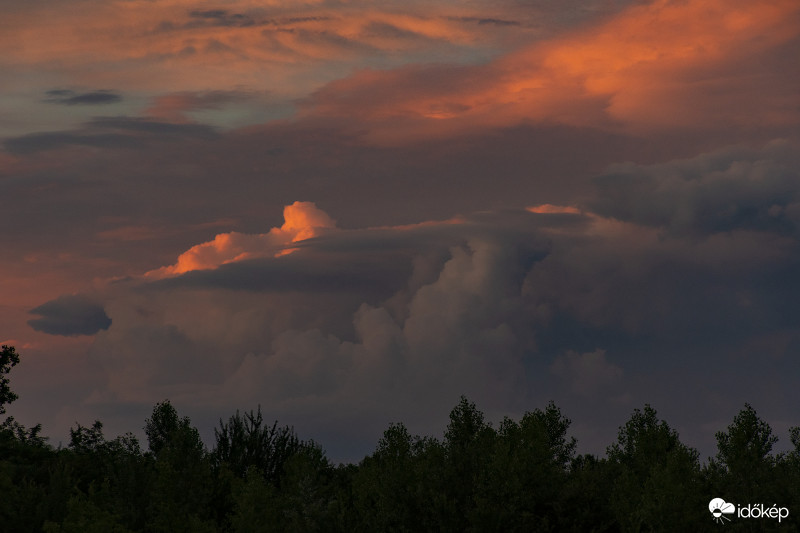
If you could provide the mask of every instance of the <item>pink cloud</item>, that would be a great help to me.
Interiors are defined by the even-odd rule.
[[[358,117],[360,129],[368,123],[371,142],[387,143],[404,142],[412,138],[450,136],[489,127],[511,126],[527,122],[554,122],[636,132],[672,129],[796,124],[800,119],[796,104],[797,69],[793,68],[794,57],[781,48],[800,37],[800,6],[791,0],[766,3],[693,0],[682,2],[658,0],[649,4],[631,7],[606,22],[532,44],[481,66],[409,66],[390,71],[365,70],[320,89],[306,105],[303,115],[309,118]]]
[[[284,224],[263,234],[245,234],[237,232],[220,233],[211,241],[196,245],[180,255],[174,265],[163,267],[149,272],[144,275],[150,278],[160,278],[185,273],[190,271],[212,269],[221,265],[252,258],[268,256],[278,256],[290,253],[294,250],[286,245],[315,237],[335,228],[335,221],[313,203],[297,201],[284,208]]]

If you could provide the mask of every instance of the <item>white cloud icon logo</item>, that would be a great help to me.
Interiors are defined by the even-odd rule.
[[[709,503],[709,510],[712,514],[716,522],[720,523],[724,523],[724,521],[730,521],[730,518],[723,515],[735,513],[736,509],[734,504],[725,502],[722,498],[714,498]]]

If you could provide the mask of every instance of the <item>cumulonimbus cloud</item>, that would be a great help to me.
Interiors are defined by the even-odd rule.
[[[219,410],[221,397],[235,409],[262,402],[276,417],[316,427],[356,422],[367,434],[390,420],[405,420],[414,413],[421,431],[441,427],[433,412],[445,413],[460,394],[467,394],[491,412],[523,410],[546,394],[572,402],[591,394],[601,403],[626,409],[671,378],[664,368],[686,371],[696,367],[698,357],[711,366],[723,362],[734,349],[745,360],[768,353],[778,362],[791,339],[800,338],[797,309],[785,302],[799,298],[797,234],[772,225],[693,226],[691,231],[663,231],[670,217],[655,221],[627,214],[626,180],[611,179],[595,191],[606,203],[583,202],[573,206],[534,203],[526,209],[474,213],[447,220],[377,228],[337,229],[331,217],[309,202],[287,205],[284,224],[260,235],[230,233],[189,249],[172,265],[109,286],[96,296],[113,325],[96,333],[89,358],[106,376],[86,400],[91,404],[142,405],[164,397]],[[677,191],[676,202],[716,183],[727,191],[752,191],[729,196],[743,201],[761,187],[772,191],[776,167],[788,168],[791,141],[779,141],[760,148],[733,147],[690,160],[676,160],[666,167],[625,166],[636,179],[656,186],[642,188],[637,201],[654,206],[664,203],[663,191]],[[657,384],[642,368],[659,368]],[[703,395],[707,384],[698,377],[696,394]]]
[[[779,234],[797,233],[800,229],[800,146],[797,141],[775,140],[760,148],[742,146],[732,147],[687,159],[649,165],[640,165],[629,163],[613,165],[594,180],[596,191],[587,202],[587,209],[604,216],[660,229],[673,234],[690,234],[703,236],[734,231],[763,231]]]

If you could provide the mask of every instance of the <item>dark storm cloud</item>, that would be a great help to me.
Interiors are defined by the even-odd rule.
[[[338,304],[328,304],[327,317],[320,318],[323,322],[345,324],[336,330],[339,336],[353,328],[348,319],[360,304],[378,305],[393,298],[397,301],[392,312],[405,313],[398,305],[415,291],[419,284],[433,282],[436,275],[451,256],[453,247],[468,248],[470,239],[508,241],[510,250],[519,256],[520,264],[516,276],[521,279],[522,274],[531,263],[545,256],[547,244],[527,231],[527,239],[510,238],[505,229],[481,227],[470,224],[443,224],[402,229],[383,229],[338,231],[328,236],[297,243],[296,250],[289,255],[240,261],[222,265],[215,269],[190,271],[179,276],[145,284],[138,289],[142,294],[213,290],[255,294],[287,295],[289,301],[299,302],[308,297],[319,299],[323,297]]]
[[[545,241],[538,232],[542,230],[579,230],[586,227],[589,218],[578,214],[534,214],[528,211],[507,209],[490,212],[475,213],[444,221],[439,221],[396,227],[391,226],[335,232],[288,245],[299,249],[309,248],[317,251],[334,254],[359,253],[404,254],[408,255],[460,244],[476,237],[504,242],[527,242],[531,248],[539,249],[547,246]]]
[[[552,358],[569,351],[591,353],[600,347],[629,361],[642,351],[652,351],[652,343],[678,350],[698,345],[731,345],[759,334],[769,327],[789,328],[796,316],[785,303],[785,295],[800,295],[800,284],[791,279],[790,272],[800,264],[797,257],[746,260],[767,256],[783,244],[747,235],[728,240],[698,243],[677,239],[661,240],[655,232],[644,229],[598,235],[586,215],[567,213],[536,213],[510,211],[474,214],[458,223],[339,232],[295,244],[299,251],[279,258],[234,262],[213,270],[195,271],[147,285],[157,291],[216,289],[249,292],[355,295],[374,306],[398,291],[406,291],[408,299],[423,285],[435,283],[447,263],[464,254],[471,257],[486,246],[487,266],[502,260],[503,267],[492,270],[487,285],[518,285],[511,292],[520,307],[514,319],[514,331],[535,330],[541,355]]]
[[[30,314],[39,315],[40,318],[31,319],[28,323],[33,329],[52,335],[68,336],[91,335],[109,328],[112,322],[101,305],[96,304],[86,297],[67,295],[45,303],[31,310]]]
[[[525,298],[547,318],[547,326],[539,331],[540,349],[556,354],[565,348],[588,351],[600,346],[634,358],[639,354],[666,351],[675,354],[702,346],[709,347],[708,358],[725,353],[721,346],[731,347],[775,329],[794,327],[799,313],[792,304],[800,294],[800,282],[790,274],[800,268],[800,254],[786,251],[787,241],[749,234],[713,238],[698,243],[660,237],[654,232],[646,238],[622,234],[614,238],[589,239],[577,237],[560,240],[548,256],[534,265],[526,277]],[[659,364],[660,358],[647,358],[649,365]]]
[[[661,228],[673,234],[708,234],[738,230],[762,231],[781,234],[796,233],[800,224],[800,144],[789,141],[775,141],[760,149],[739,147],[726,149],[688,159],[652,165],[616,164],[606,173],[596,179],[597,195],[586,203],[588,207],[599,214],[643,225]]]
[[[142,147],[147,140],[162,140],[193,139],[210,140],[220,137],[215,127],[203,124],[176,124],[133,117],[119,116],[121,117],[99,117],[87,122],[82,129],[56,132],[40,132],[7,139],[2,143],[6,150],[15,154],[24,155],[59,148],[65,146],[86,146],[98,148],[129,148]]]
[[[646,400],[696,429],[720,416],[719,405],[774,398],[789,420],[799,415],[786,399],[796,388],[800,288],[798,246],[798,147],[715,151],[724,145],[796,134],[796,25],[773,23],[792,19],[797,9],[767,9],[719,1],[661,2],[602,22],[640,0],[540,0],[432,5],[393,0],[382,4],[331,1],[294,5],[131,3],[131,17],[120,18],[99,0],[95,9],[70,9],[75,0],[51,1],[51,17],[16,18],[7,37],[10,74],[34,99],[51,98],[27,123],[11,116],[0,164],[4,217],[3,248],[13,251],[0,276],[13,289],[17,276],[48,294],[24,305],[24,310],[95,280],[129,276],[101,290],[102,311],[115,323],[92,340],[92,361],[108,378],[84,390],[108,401],[109,413],[169,397],[223,411],[264,403],[299,426],[318,431],[321,418],[341,440],[355,428],[383,428],[387,418],[415,423],[438,411],[444,418],[461,393],[498,412],[542,406],[552,397],[579,423],[614,428]],[[314,201],[339,222],[340,234],[291,245],[299,250],[281,258],[241,261],[150,284],[137,275],[173,263],[180,253],[225,231],[257,235],[279,225],[281,207],[299,199]],[[226,132],[190,121],[239,101],[232,88],[272,85],[277,93],[301,99],[299,116]],[[63,117],[110,100],[112,92],[57,87],[120,87],[152,102],[146,118],[104,117],[64,132],[56,121],[37,133],[44,107]],[[57,38],[15,47],[38,29],[37,20],[64,19],[66,30]],[[454,226],[350,230],[444,219],[485,209]],[[546,203],[583,207],[584,214],[523,212],[524,206]],[[1,2],[11,14],[46,2]],[[225,121],[245,110],[238,107],[205,115]],[[382,129],[399,131],[397,143],[375,141]],[[114,40],[86,43],[85,26]],[[239,54],[204,58],[204,52],[232,48]],[[449,63],[450,67],[414,67],[419,61]],[[169,18],[159,29],[177,34],[153,36],[153,26]],[[366,31],[385,38],[362,40]],[[217,422],[209,413],[200,426]]]
[[[74,105],[96,105],[117,103],[122,101],[122,96],[112,91],[104,90],[82,93],[77,93],[71,90],[55,89],[46,92],[48,97],[44,102],[71,106]]]
[[[213,270],[193,271],[176,278],[153,283],[153,288],[217,288],[233,290],[276,292],[295,291],[314,293],[349,292],[365,295],[375,295],[370,298],[387,298],[410,273],[410,261],[399,261],[392,257],[369,258],[365,256],[362,261],[355,262],[338,257],[332,257],[328,254],[309,257],[302,253],[297,252],[286,257],[248,260],[225,265]]]
[[[606,425],[621,423],[634,406],[666,398],[668,388],[683,387],[696,402],[712,394],[703,379],[687,379],[699,366],[725,368],[731,357],[763,379],[794,367],[785,355],[800,336],[794,302],[800,299],[800,283],[792,277],[800,265],[793,236],[752,230],[714,234],[703,240],[682,234],[661,235],[658,228],[581,213],[504,210],[480,212],[454,221],[360,230],[335,230],[308,241],[289,244],[299,250],[277,258],[243,260],[154,282],[133,281],[110,288],[114,296],[108,308],[116,323],[92,350],[110,375],[134,376],[115,386],[118,394],[134,397],[165,393],[153,384],[181,384],[181,364],[212,369],[195,379],[197,402],[209,401],[202,383],[216,383],[213,395],[273,402],[279,415],[303,418],[301,403],[316,413],[348,412],[368,399],[375,412],[366,417],[373,421],[433,408],[445,413],[459,394],[466,394],[490,411],[521,409],[552,398],[571,412]],[[580,430],[591,450],[607,443],[590,420]],[[713,394],[731,398],[733,385],[713,383]],[[736,372],[724,370],[719,373],[741,388]],[[170,361],[159,346],[170,338]],[[141,353],[151,354],[143,365]]]
[[[360,294],[373,300],[388,297],[405,284],[411,274],[415,257],[424,256],[441,267],[449,254],[449,248],[466,246],[472,240],[490,241],[509,246],[519,258],[522,270],[526,272],[532,263],[547,256],[549,243],[539,232],[550,230],[575,230],[586,225],[587,217],[575,214],[533,214],[528,211],[508,211],[493,213],[482,213],[460,218],[456,221],[439,222],[396,228],[389,227],[358,230],[333,231],[323,236],[285,245],[294,251],[289,255],[238,261],[222,265],[214,269],[189,271],[178,277],[163,279],[146,286],[155,289],[188,288],[220,288],[232,290],[278,292],[292,291],[314,293],[345,292]]]

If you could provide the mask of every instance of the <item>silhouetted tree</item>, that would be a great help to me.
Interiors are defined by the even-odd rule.
[[[800,509],[800,427],[791,427],[789,431],[790,440],[792,447],[790,452],[779,458],[778,464],[778,468],[773,478],[779,482],[780,504],[791,509]],[[797,519],[793,516],[792,520],[796,525]]]
[[[647,404],[643,411],[636,409],[631,418],[619,431],[618,440],[608,448],[607,452],[612,474],[615,478],[610,498],[611,508],[622,531],[685,531],[696,530],[708,513],[707,507],[708,497],[702,494],[698,451],[681,444],[677,433],[664,421],[658,419],[656,411]]]
[[[148,438],[150,451],[155,457],[155,479],[150,506],[150,522],[148,528],[153,531],[176,532],[195,532],[212,531],[216,528],[212,522],[213,512],[211,501],[213,492],[211,464],[197,430],[188,417],[179,418],[177,412],[167,400],[156,405],[150,418],[146,420],[145,431]]]
[[[190,427],[190,423],[188,418],[180,420],[177,412],[168,400],[157,404],[154,408],[151,417],[145,421],[145,433],[148,439],[148,444],[150,452],[157,456],[181,427]]]
[[[613,472],[615,470],[606,458],[598,458],[590,454],[584,454],[576,457],[572,460],[563,492],[562,507],[563,512],[560,517],[560,523],[563,531],[618,532],[620,529],[610,504],[610,496],[613,492],[615,480]]]
[[[718,450],[715,459],[710,461],[706,469],[708,479],[715,495],[740,505],[753,504],[779,504],[784,505],[791,496],[792,488],[787,482],[794,474],[786,469],[792,466],[791,460],[785,462],[783,457],[772,456],[772,450],[778,438],[772,434],[772,430],[768,423],[760,418],[753,407],[746,403],[743,409],[736,415],[726,431],[717,432],[716,437]],[[764,531],[786,529],[787,523],[779,525],[777,521],[763,520],[753,521],[732,521],[730,530],[755,531]]]
[[[122,519],[111,511],[109,505],[103,505],[105,499],[93,489],[87,495],[77,491],[69,500],[65,519],[60,523],[50,521],[44,522],[43,533],[127,533],[131,531],[121,523]],[[106,485],[101,490],[108,490]]]
[[[273,502],[276,497],[276,488],[265,481],[260,471],[255,467],[250,467],[243,479],[235,478],[232,499],[232,515],[230,519],[230,528],[233,533],[257,533],[277,531],[281,521],[280,510]]]
[[[470,514],[474,511],[476,491],[486,460],[490,455],[496,433],[485,421],[483,413],[477,409],[475,405],[462,396],[458,404],[450,413],[450,421],[445,432],[443,444],[444,460],[444,473],[443,480],[446,488],[443,493],[444,498],[440,525],[447,530],[462,531],[468,529]]]
[[[237,411],[225,424],[221,419],[219,429],[215,429],[216,446],[212,454],[216,465],[224,463],[236,476],[243,478],[250,467],[255,467],[267,482],[278,484],[286,461],[300,449],[301,442],[289,426],[279,428],[276,420],[271,426],[264,425],[260,405],[257,411],[241,414]]]
[[[566,436],[571,421],[563,416],[558,408],[551,402],[544,411],[539,409],[526,413],[518,424],[509,418],[503,420],[487,456],[481,459],[486,465],[481,470],[481,484],[479,488],[477,507],[471,516],[476,529],[497,531],[528,530],[544,531],[561,529],[560,521],[573,511],[562,504],[563,491],[567,478],[568,468],[575,454],[576,440]]]
[[[6,410],[5,405],[9,404],[19,398],[10,388],[7,375],[13,367],[19,363],[19,356],[13,346],[2,345],[0,348],[0,415],[5,414]]]
[[[333,491],[330,483],[332,468],[322,448],[314,442],[304,442],[300,449],[289,458],[285,466],[285,476],[281,483],[277,498],[273,500],[278,510],[278,514],[281,518],[277,531],[298,533],[324,531],[329,527],[331,515],[330,500]]]
[[[11,390],[8,375],[12,368],[18,364],[21,359],[14,346],[3,345],[0,349],[0,416],[6,413],[6,405],[12,403],[18,399],[18,395]],[[38,424],[29,429],[25,428],[12,417],[8,417],[0,423],[0,439],[14,440],[36,446],[43,446],[47,440],[40,435],[42,427]]]
[[[383,434],[373,455],[364,459],[361,463],[353,479],[354,505],[359,520],[358,529],[362,531],[421,531],[425,529],[426,510],[430,502],[427,496],[428,489],[427,482],[432,471],[423,471],[421,458],[425,443],[418,437],[412,437],[403,424],[392,424]]]
[[[570,422],[553,403],[525,414],[518,422],[506,417],[495,431],[474,404],[463,397],[452,411],[443,439],[412,436],[403,424],[391,424],[379,441],[374,452],[359,463],[333,468],[319,444],[299,440],[291,428],[264,424],[261,410],[232,416],[215,431],[216,447],[209,454],[188,417],[180,417],[169,401],[158,403],[145,423],[149,451],[145,453],[131,433],[107,441],[100,421],[71,428],[69,446],[55,450],[39,436],[40,425],[28,430],[9,418],[0,429],[0,530],[60,532],[278,532],[569,531],[622,532],[657,531],[710,531],[719,528],[708,512],[708,499],[721,496],[740,505],[750,503],[778,504],[793,510],[800,505],[800,427],[790,428],[791,452],[775,455],[771,452],[777,440],[768,424],[748,404],[717,437],[718,453],[701,471],[697,451],[682,444],[676,432],[649,406],[635,411],[603,458],[575,454],[576,440],[568,435]],[[724,529],[735,531],[797,530],[792,516],[782,524],[768,520],[734,520]],[[3,403],[15,399],[5,376],[18,359],[14,350],[4,346],[0,360]]]

